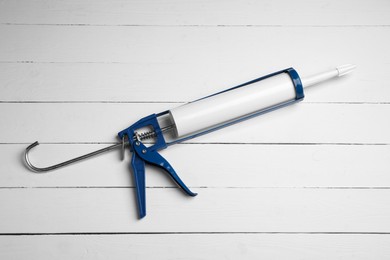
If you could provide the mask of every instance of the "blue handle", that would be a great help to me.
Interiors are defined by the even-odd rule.
[[[145,188],[146,190],[145,183],[145,163],[136,153],[132,153],[131,165],[133,172],[136,191],[136,196],[139,213],[139,218],[141,218],[145,217],[146,213],[146,209]]]
[[[153,150],[148,149],[147,147],[140,142],[135,142],[133,146],[134,155],[136,153],[143,161],[161,168],[166,171],[175,182],[187,195],[192,196],[196,196],[197,194],[198,193],[194,193],[187,187],[176,173],[172,166],[170,165],[168,161],[163,158],[159,153]]]
[[[132,154],[131,166],[134,176],[137,203],[139,211],[139,218],[142,218],[146,216],[145,181],[145,162],[159,167],[166,171],[179,187],[189,196],[196,196],[197,194],[192,192],[183,182],[172,167],[157,151],[166,148],[167,146],[163,136],[155,114],[153,114],[141,119],[129,127],[118,133],[119,138],[121,139],[127,136]],[[152,127],[156,135],[156,142],[151,146],[147,147],[134,137],[136,136],[135,131],[146,126]]]

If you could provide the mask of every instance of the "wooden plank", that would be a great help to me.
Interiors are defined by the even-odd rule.
[[[259,68],[259,64],[250,64],[245,70],[235,71],[241,65],[237,64],[223,64],[213,63],[208,65],[171,63],[164,65],[155,63],[147,64],[126,64],[104,63],[93,64],[83,63],[0,63],[0,81],[2,85],[0,101],[7,102],[24,101],[43,102],[51,101],[106,102],[180,102],[189,101],[230,87],[257,77],[270,73],[272,69],[277,70],[284,68],[289,64],[267,66],[264,60],[260,65],[265,68]],[[360,64],[357,72],[345,78],[324,83],[314,88],[306,90],[306,97],[304,102],[390,102],[390,89],[386,87],[390,79],[390,75],[384,71],[390,69],[388,64],[384,63],[378,66],[378,71],[371,70],[369,65]],[[318,67],[318,72],[326,68]],[[181,72],[173,75],[172,71]],[[192,74],[200,75],[195,78]],[[156,91],[156,89],[163,89],[163,91]],[[209,74],[208,69],[214,73]],[[308,70],[305,67],[302,71]]]
[[[171,147],[161,153],[173,166],[186,184],[196,190],[200,187],[240,187],[244,188],[261,187],[390,187],[390,145],[245,145],[208,145],[184,144]],[[124,162],[119,161],[119,152],[114,152],[59,170],[45,174],[34,174],[28,171],[21,160],[22,154],[26,145],[4,145],[0,146],[0,156],[2,162],[0,166],[0,187],[133,187],[132,175],[128,167],[130,160],[128,154]],[[37,166],[44,166],[62,161],[100,148],[105,145],[43,145],[31,154],[31,159]],[[175,187],[170,178],[158,168],[147,167],[147,187]]]
[[[366,62],[375,59],[383,64],[389,54],[383,52],[381,57],[373,57],[372,52],[379,50],[385,50],[389,40],[385,35],[389,32],[389,27],[376,27],[372,28],[362,27],[323,27],[319,28],[295,27],[291,28],[281,27],[247,27],[243,28],[231,27],[105,27],[65,26],[13,26],[1,25],[0,32],[3,38],[1,42],[0,61],[66,62],[110,62],[143,64],[158,63],[164,66],[168,63],[195,64],[199,67],[227,63],[240,65],[240,71],[244,71],[253,64],[257,64],[256,71],[266,65],[284,64],[291,65],[292,60],[303,64],[308,60],[312,61],[306,68],[313,67],[313,59],[310,55],[315,55],[317,61],[321,60],[324,66],[337,64],[341,61],[355,63],[360,60]],[[377,50],[373,49],[369,52],[356,53],[363,43],[367,46],[375,46]],[[176,71],[171,71],[173,75],[180,74]],[[363,38],[364,42],[356,43]],[[197,74],[191,74],[193,78]],[[266,62],[262,63],[266,57]]]
[[[133,189],[115,188],[108,189],[104,188],[80,188],[60,189],[53,189],[0,189],[0,202],[2,210],[0,216],[0,233],[30,233],[129,232],[390,232],[390,225],[388,221],[390,214],[390,189],[291,189],[287,188],[265,189],[244,189],[238,188],[198,189],[198,197],[188,197],[177,189],[146,189],[148,217],[138,221],[137,216]]]
[[[288,2],[281,0],[252,1],[248,0],[242,1],[163,1],[105,1],[101,0],[77,1],[33,1],[21,0],[17,1],[3,0],[1,5],[0,22],[5,23],[73,24],[122,25],[136,24],[155,25],[275,25],[376,25],[390,24],[388,15],[390,8],[388,1],[383,0],[369,1],[345,1],[327,0],[315,1],[299,0],[292,2]]]
[[[0,65],[1,101],[189,101],[253,79],[281,69],[293,66],[304,76],[345,63],[354,63],[358,65],[358,70],[344,79],[326,83],[319,87],[308,90],[305,100],[311,102],[390,102],[390,90],[386,87],[390,77],[387,72],[390,68],[390,55],[387,49],[390,44],[389,27],[364,28],[360,27],[348,28],[307,28],[221,27],[216,28],[200,27],[191,28],[137,27],[80,27],[24,26],[0,26],[0,34],[3,39],[0,43]],[[362,44],[371,51],[361,52]],[[313,66],[313,56],[319,65]]]
[[[210,235],[200,234],[140,234],[130,235],[90,235],[66,236],[62,235],[46,236],[0,236],[0,258],[5,259],[43,259],[47,258],[64,259],[98,259],[109,259],[115,257],[115,259],[153,259],[157,257],[161,259],[249,259],[257,259],[261,258],[272,259],[358,259],[385,259],[390,257],[390,250],[388,246],[390,239],[388,235],[364,235],[304,234],[214,234]]]
[[[390,114],[390,104],[308,104],[302,103],[267,114],[192,140],[190,142],[205,143],[340,143],[390,143],[390,126],[387,122]],[[4,127],[0,139],[0,143],[31,143],[37,140],[44,142],[111,142],[116,141],[116,133],[125,128],[144,116],[169,109],[173,104],[83,104],[61,103],[59,104],[0,104],[0,122]]]

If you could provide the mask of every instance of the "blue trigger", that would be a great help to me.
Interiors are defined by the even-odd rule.
[[[146,214],[145,183],[145,163],[148,163],[164,169],[181,189],[189,196],[196,196],[197,194],[192,192],[183,182],[172,167],[157,151],[166,148],[167,146],[157,119],[157,115],[153,114],[141,119],[129,127],[118,133],[120,139],[127,137],[132,153],[131,167],[133,171],[136,191],[136,196],[139,214],[139,218],[143,218]],[[155,134],[155,143],[147,148],[138,138],[135,131],[144,127],[152,127]]]
[[[132,154],[131,164],[133,172],[136,191],[136,196],[139,214],[140,219],[146,216],[146,207],[145,188],[146,190],[145,181],[145,162],[135,153]]]
[[[134,146],[133,147],[133,151],[146,162],[161,168],[165,170],[175,182],[187,195],[192,196],[196,196],[197,194],[198,193],[194,193],[187,187],[176,173],[172,166],[156,151],[152,150],[150,150],[144,145],[140,142],[136,142]]]

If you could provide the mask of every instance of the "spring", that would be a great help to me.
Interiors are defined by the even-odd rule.
[[[154,132],[156,131],[147,131],[149,132],[140,133],[139,136],[138,136],[141,141],[144,140],[150,139],[155,137],[158,135]]]
[[[157,133],[156,132],[152,130],[153,131],[149,131],[141,133],[135,133],[134,140],[142,141],[144,140],[151,139],[157,137]],[[163,133],[171,130],[175,127],[172,125],[167,125],[169,126],[162,127],[160,131]]]

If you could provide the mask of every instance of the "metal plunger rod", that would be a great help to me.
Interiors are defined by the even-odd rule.
[[[29,153],[31,149],[39,145],[39,142],[37,141],[27,147],[25,151],[24,156],[27,167],[28,167],[35,172],[39,173],[43,172],[47,172],[53,170],[75,163],[113,150],[120,148],[122,149],[121,156],[123,161],[124,153],[124,148],[129,145],[129,141],[123,139],[122,142],[116,143],[110,146],[100,149],[72,159],[65,161],[61,163],[46,167],[37,167],[32,164],[29,158]],[[152,137],[153,133],[152,131],[141,135],[141,140],[148,139]],[[161,130],[163,133],[171,130],[175,127],[172,125],[161,128]]]

